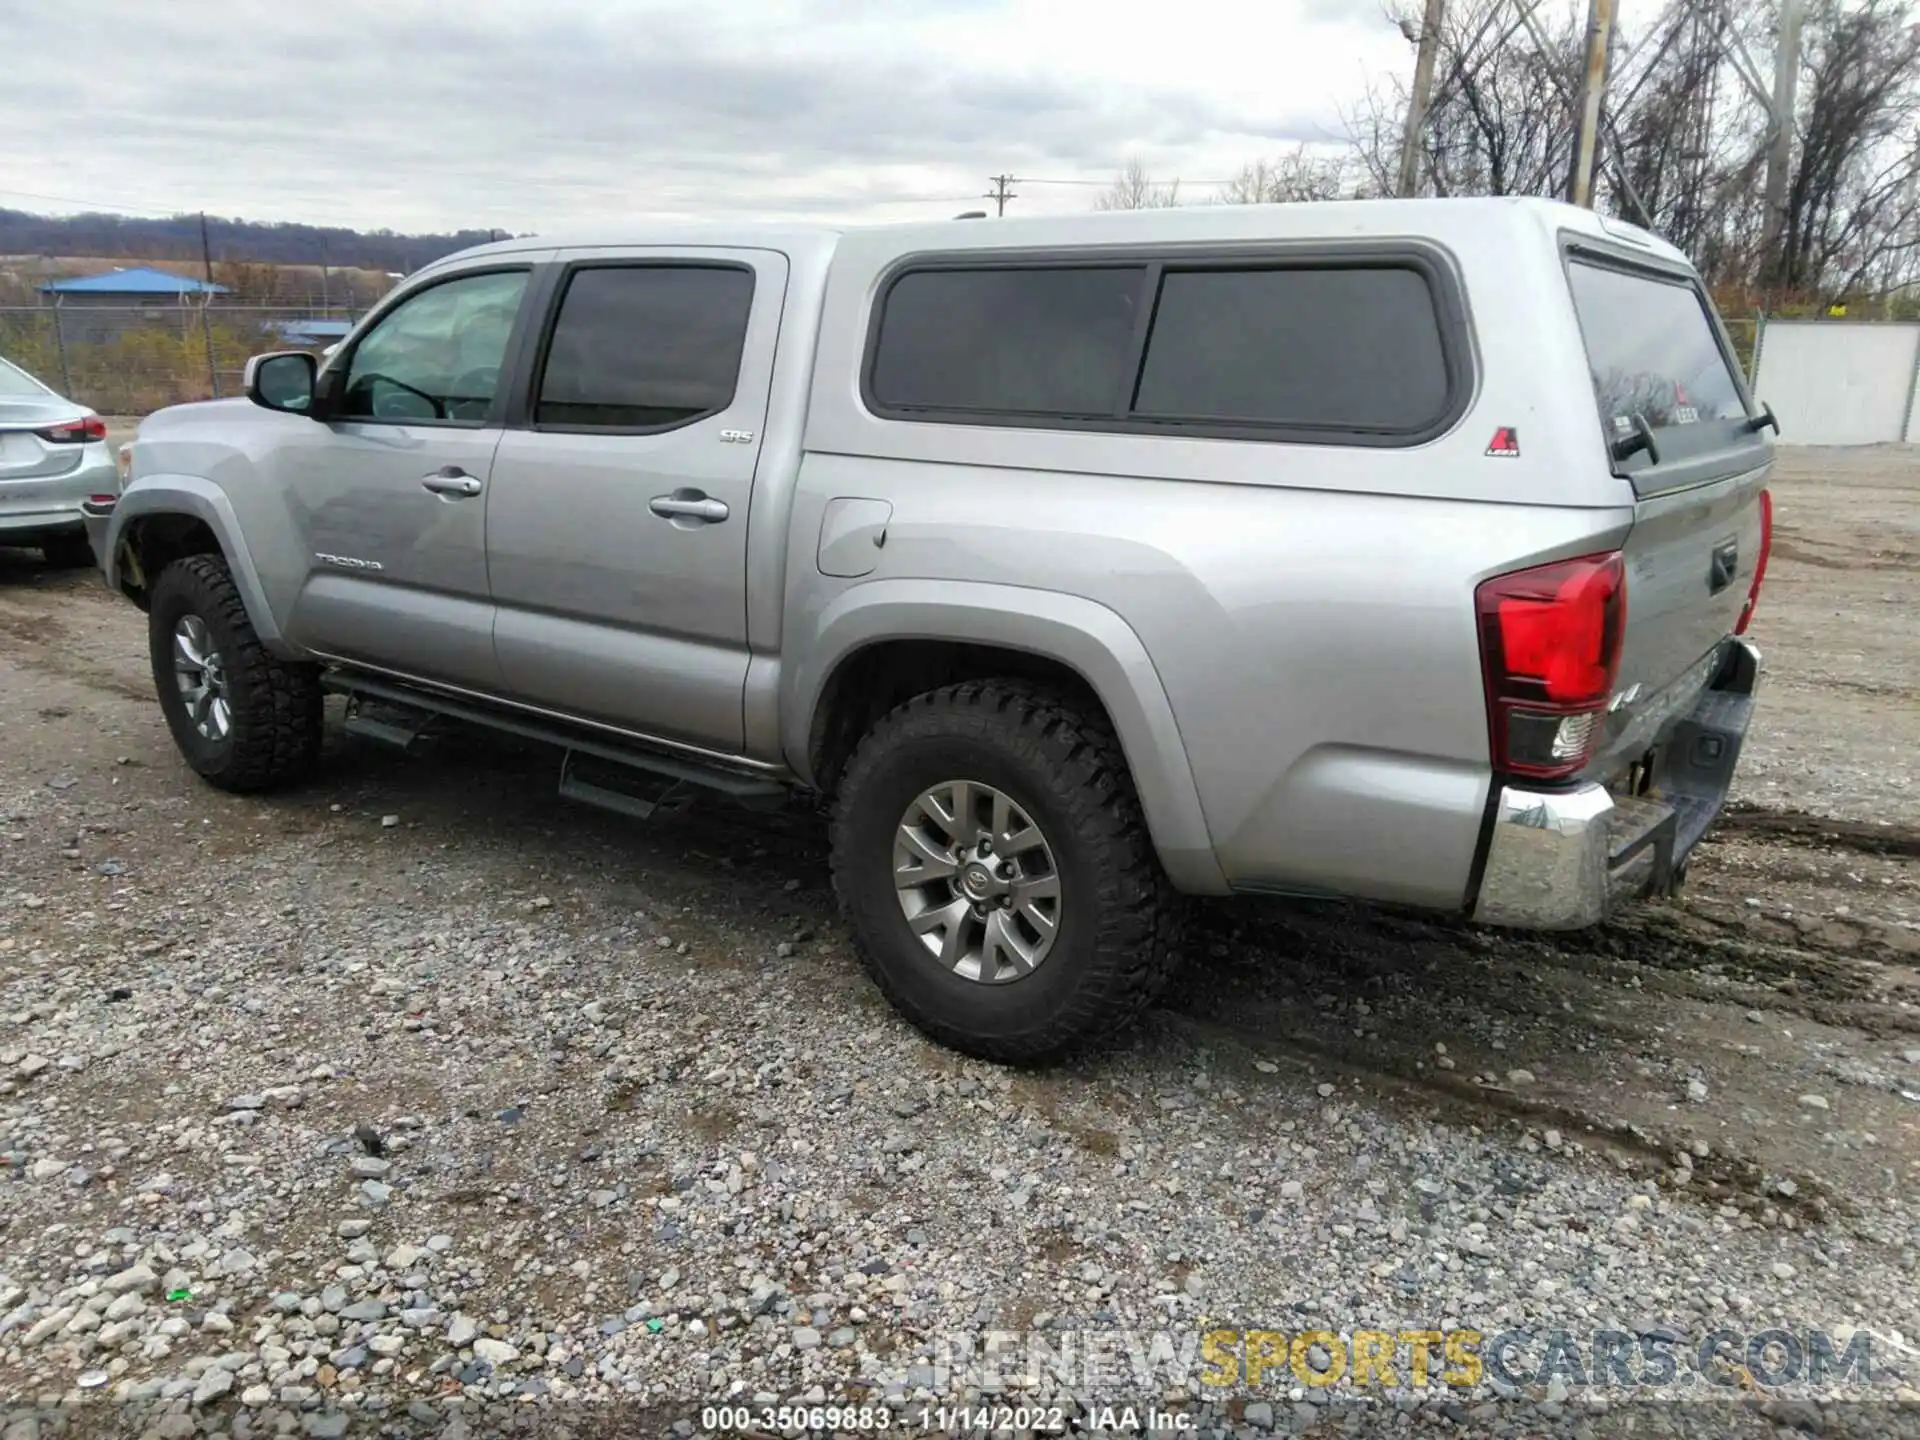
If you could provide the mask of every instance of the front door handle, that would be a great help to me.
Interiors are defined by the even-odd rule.
[[[483,488],[482,481],[453,466],[449,466],[434,474],[424,477],[421,483],[426,490],[446,496],[469,497],[478,495]]]
[[[674,520],[686,519],[716,524],[729,518],[730,508],[722,501],[708,496],[698,490],[680,489],[669,495],[657,496],[650,501],[650,509],[655,515]]]

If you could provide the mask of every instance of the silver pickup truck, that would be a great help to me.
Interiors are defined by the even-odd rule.
[[[1115,1030],[1159,991],[1178,956],[1185,897],[1247,892],[1389,901],[1513,927],[1577,928],[1679,880],[1736,767],[1760,664],[1747,632],[1769,552],[1772,411],[1755,405],[1710,302],[1681,254],[1642,231],[1548,201],[1497,199],[1232,207],[845,229],[617,228],[478,247],[413,274],[324,361],[289,351],[252,361],[246,398],[162,410],[140,426],[123,494],[93,524],[107,583],[147,610],[159,702],[187,763],[215,786],[246,791],[295,780],[316,758],[325,691],[348,695],[348,727],[403,743],[447,719],[493,725],[557,743],[564,793],[639,814],[692,787],[759,804],[804,787],[831,802],[833,880],[868,971],[906,1017],[950,1046],[1005,1061],[1038,1061]]]

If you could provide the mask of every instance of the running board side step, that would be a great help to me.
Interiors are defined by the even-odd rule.
[[[632,772],[616,776],[594,768],[590,756],[586,767],[582,766],[580,753],[570,749],[563,755],[558,792],[561,797],[644,820],[650,819],[663,810],[676,813],[687,808],[693,798],[693,787],[687,779],[667,779],[664,788],[651,795],[641,794],[639,786],[629,784],[642,777]],[[583,767],[593,778],[582,775]]]
[[[343,728],[346,733],[388,745],[407,753],[417,753],[437,717],[432,712],[382,701],[370,709],[365,702],[373,697],[350,694]]]
[[[781,808],[790,798],[790,788],[770,775],[655,750],[607,744],[562,727],[427,692],[332,671],[321,678],[323,688],[350,700],[346,731],[412,752],[437,720],[448,719],[554,746],[563,751],[559,787],[560,796],[643,820],[683,810],[703,791],[718,794],[752,809]],[[368,714],[362,704],[375,701],[378,714]]]

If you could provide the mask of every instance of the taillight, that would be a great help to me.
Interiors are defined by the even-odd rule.
[[[1488,579],[1477,588],[1476,599],[1494,767],[1503,772],[1549,779],[1573,775],[1589,761],[1613,690],[1626,619],[1626,570],[1621,554],[1614,552],[1551,563]]]
[[[104,421],[95,415],[43,429],[35,432],[41,439],[50,443],[83,443],[106,440],[107,431]]]
[[[1770,491],[1762,489],[1759,496],[1761,527],[1760,547],[1747,600],[1733,631],[1735,635],[1743,634],[1747,629],[1757,605],[1766,571],[1772,543],[1772,505]]]

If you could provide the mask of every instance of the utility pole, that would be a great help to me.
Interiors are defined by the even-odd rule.
[[[996,215],[1004,216],[1007,201],[1018,197],[1010,188],[1016,178],[1006,173],[989,178],[995,188],[984,197],[996,201]]]
[[[213,283],[213,277],[207,218],[203,210],[199,215],[199,227],[203,261],[204,277],[206,284],[210,287]]]
[[[198,214],[205,284],[209,287],[203,295],[199,306],[208,373],[209,387],[213,398],[220,398],[220,384],[208,309],[212,300],[213,275],[207,221],[204,211]]]
[[[1421,139],[1432,91],[1433,77],[1444,17],[1444,0],[1426,0],[1424,15],[1417,41],[1416,67],[1406,123],[1396,193],[1403,198],[1416,194]],[[1403,34],[1407,25],[1402,21]]]
[[[1591,209],[1599,141],[1599,121],[1604,100],[1610,44],[1614,20],[1614,0],[1590,0],[1586,50],[1586,61],[1580,96],[1578,135],[1568,197],[1573,204]]]
[[[1803,10],[1803,0],[1780,0],[1771,115],[1772,130],[1765,175],[1763,234],[1761,252],[1763,277],[1776,278],[1779,270],[1779,253],[1786,221],[1787,194],[1792,158]]]

